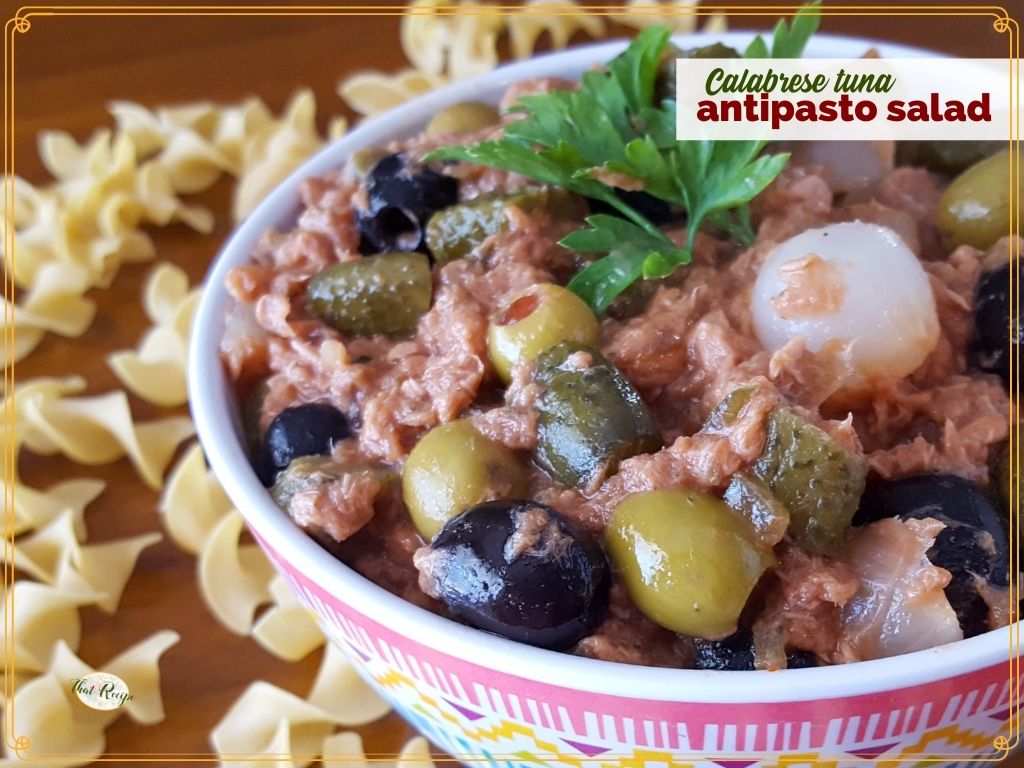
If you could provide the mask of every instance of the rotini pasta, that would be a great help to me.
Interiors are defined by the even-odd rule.
[[[65,694],[69,683],[53,674],[45,674],[34,679],[21,686],[14,695],[14,709],[17,713],[14,719],[13,730],[17,736],[29,739],[29,749],[24,752],[26,757],[31,757],[33,753],[71,755],[56,764],[62,766],[79,766],[91,763],[104,752],[106,740],[103,730],[88,722],[80,721],[82,707],[80,703],[70,702]],[[5,745],[5,752],[11,766],[22,764],[10,747]],[[55,764],[48,762],[48,767]]]
[[[334,721],[346,726],[362,725],[379,719],[389,711],[390,707],[359,675],[346,655],[332,642],[325,646],[324,655],[317,675],[307,700],[311,704],[330,714]]]
[[[83,296],[89,285],[88,273],[80,264],[63,264],[54,262],[44,264],[38,271],[35,283],[27,293],[21,304],[11,306],[13,324],[16,331],[13,342],[7,349],[5,364],[21,360],[40,343],[46,332],[54,333],[67,337],[78,337],[89,327],[97,309],[93,301]]]
[[[14,518],[12,535],[16,535],[45,526],[66,510],[71,511],[76,533],[83,540],[86,533],[84,519],[85,508],[105,489],[105,483],[95,479],[76,479],[60,482],[40,491],[25,485],[15,478],[10,482],[14,485],[12,490]]]
[[[324,742],[336,725],[328,713],[294,694],[263,681],[258,681],[251,684],[235,702],[210,733],[211,745],[218,756],[225,760],[235,756],[266,755],[286,759],[288,765],[307,766],[321,750]]]
[[[156,255],[151,239],[140,227],[145,224],[163,226],[178,220],[204,234],[213,230],[213,214],[205,208],[185,204],[178,196],[205,190],[224,173],[243,176],[238,214],[246,212],[292,167],[316,148],[308,134],[313,127],[295,119],[314,112],[304,104],[277,122],[262,100],[254,98],[227,107],[205,102],[153,110],[122,100],[108,106],[117,128],[98,130],[81,145],[64,131],[41,132],[37,145],[43,165],[57,181],[45,187],[15,178],[13,251],[4,255],[16,284],[29,292],[15,309],[16,341],[6,353],[6,363],[24,358],[48,332],[76,338],[90,326],[96,307],[83,293],[91,287],[108,287],[121,264],[151,260]],[[331,122],[331,137],[342,135],[348,124],[341,117]],[[157,341],[146,347],[150,356],[156,354]]]
[[[700,1],[694,0],[688,3],[679,3],[672,0],[665,2],[658,0],[628,0],[627,4],[629,10],[614,16],[615,20],[624,25],[639,29],[658,24],[666,26],[678,34],[692,33],[698,29],[698,16],[693,13]],[[722,14],[708,15],[704,31],[723,31],[726,27],[726,17]]]
[[[143,291],[143,308],[154,325],[147,331],[136,350],[122,350],[109,355],[108,363],[114,373],[130,391],[148,401],[163,406],[179,405],[187,401],[186,373],[188,338],[192,318],[199,295],[199,289],[190,290],[185,272],[173,265],[164,262],[153,269]]]

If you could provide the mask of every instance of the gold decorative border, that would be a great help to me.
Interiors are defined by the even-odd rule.
[[[403,5],[204,5],[134,5],[126,4],[108,5],[22,6],[4,25],[4,250],[14,259],[14,146],[15,34],[29,33],[32,17],[76,16],[307,16],[506,15],[523,11],[520,5],[444,5],[408,8]],[[991,17],[994,31],[1009,34],[1010,100],[1010,237],[1021,233],[1018,196],[1021,182],[1020,109],[1020,23],[999,5],[837,5],[822,7],[822,16],[970,16]],[[735,17],[775,15],[793,16],[801,5],[763,5],[737,6],[725,4],[668,5],[640,8],[624,5],[579,5],[569,8],[552,0],[552,5],[531,5],[528,11],[551,16],[587,14],[607,16],[629,13],[638,16],[671,14],[697,17],[723,13]],[[4,586],[8,591],[14,580],[14,481],[18,452],[13,436],[15,420],[13,399],[14,363],[4,369],[4,543],[6,556],[3,568]],[[13,592],[4,606],[5,651],[3,692],[6,699],[4,742],[27,763],[49,762],[56,758],[77,758],[75,754],[54,754],[28,758],[29,738],[14,734],[13,679]],[[1020,622],[1010,625],[1009,665],[1011,714],[1008,721],[1010,733],[993,739],[994,757],[974,758],[971,762],[1000,762],[1020,743]],[[234,762],[238,761],[271,762],[290,757],[315,760],[321,755],[237,755],[227,758],[199,753],[116,753],[99,757],[96,762]],[[1011,503],[1010,528],[1010,594],[1012,611],[1015,616],[1020,594],[1017,534],[1021,501],[1017,493]],[[4,343],[13,348],[15,330],[13,320],[14,294],[13,269],[4,270],[5,323]],[[1019,362],[1011,345],[1010,360],[1011,415],[1015,413]],[[1020,288],[1014,270],[1010,270],[1011,334],[1015,327]],[[1009,446],[1011,458],[1019,451],[1020,427],[1015,417],[1011,423]],[[827,760],[820,756],[798,755],[780,757],[780,764]],[[920,759],[923,764],[964,759],[965,755],[933,755]],[[892,763],[895,759],[858,760],[845,756],[834,759],[846,762]],[[1018,241],[1011,239],[1011,258],[1020,258]],[[494,759],[518,760],[521,756],[493,754]],[[630,757],[604,756],[589,759],[594,762]],[[716,760],[745,759],[749,757],[716,755]],[[395,759],[367,756],[368,763]],[[438,759],[440,763],[459,760],[459,756]],[[460,759],[479,759],[481,755],[462,755]],[[1011,487],[1017,489],[1015,474],[1011,474]],[[1011,462],[1011,473],[1019,471],[1015,462]],[[344,760],[353,756],[326,756]]]

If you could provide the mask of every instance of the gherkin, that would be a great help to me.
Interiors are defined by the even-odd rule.
[[[753,468],[754,474],[768,485],[772,492],[790,512],[791,520],[789,532],[798,545],[812,552],[823,554],[835,554],[841,546],[864,489],[867,469],[864,459],[845,450],[823,430],[811,424],[788,408],[778,408],[769,417],[766,447]]]
[[[428,259],[423,253],[393,252],[363,258],[327,267],[312,278],[307,287],[307,295],[312,313],[340,332],[353,336],[409,334],[415,331],[419,317],[429,309],[432,295],[431,271]]]
[[[575,342],[565,341],[554,346],[538,356],[535,378],[542,390],[536,406],[539,414],[539,442],[536,455],[537,462],[554,478],[569,487],[593,488],[616,471],[621,461],[632,456],[657,450],[662,444],[655,422],[643,399],[624,375],[595,349]]]
[[[512,206],[528,212],[544,209],[556,218],[582,218],[587,210],[582,200],[563,189],[552,189],[536,187],[528,187],[515,192],[489,194],[444,209],[432,215],[427,225],[425,236],[427,247],[437,263],[443,264],[468,256],[489,237],[508,230],[507,209]]]

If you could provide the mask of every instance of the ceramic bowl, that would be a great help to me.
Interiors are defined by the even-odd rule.
[[[474,764],[581,766],[647,766],[692,765],[742,768],[789,763],[842,765],[882,760],[893,766],[931,760],[951,764],[1006,755],[1018,669],[1011,665],[1011,627],[935,649],[854,665],[768,672],[726,672],[635,667],[536,649],[452,622],[408,603],[368,581],[316,545],[277,508],[252,471],[242,443],[236,400],[218,357],[227,297],[223,284],[228,269],[245,263],[259,237],[269,228],[287,229],[298,215],[300,180],[336,169],[354,150],[414,134],[442,107],[464,100],[496,101],[510,84],[538,75],[576,76],[596,63],[608,61],[625,46],[622,41],[577,48],[509,65],[480,77],[443,88],[364,123],[314,156],[273,192],[227,242],[209,274],[193,330],[189,372],[191,401],[198,433],[212,468],[269,558],[319,620],[327,635],[349,654],[362,674],[414,727],[451,755]],[[859,57],[872,45],[885,56],[928,56],[928,52],[883,43],[821,34],[812,39],[807,55]],[[683,37],[675,42],[686,48],[722,39],[741,48],[751,34],[734,32],[724,35]]]

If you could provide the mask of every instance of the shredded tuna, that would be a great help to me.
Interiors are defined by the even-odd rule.
[[[608,617],[593,634],[580,641],[572,651],[577,655],[629,664],[682,668],[691,666],[693,654],[692,642],[656,625],[644,616],[634,605],[622,585],[617,584],[612,587]]]
[[[842,609],[857,592],[861,585],[856,573],[842,562],[831,561],[819,555],[810,554],[792,545],[785,545],[778,552],[778,564],[775,571],[778,586],[769,592],[765,608],[754,624],[755,658],[759,668],[779,668],[785,664],[785,652],[782,648],[780,662],[780,641],[793,647],[813,652],[824,660],[833,661],[842,631]]]
[[[293,520],[302,528],[315,534],[325,534],[335,541],[344,541],[365,525],[374,516],[374,501],[381,488],[380,479],[371,472],[354,472],[344,474],[338,479],[295,494],[290,501],[288,511]]]
[[[808,254],[806,257],[789,261],[780,267],[779,274],[786,286],[782,291],[772,299],[772,303],[780,317],[792,318],[833,313],[840,311],[843,305],[846,289],[839,266],[835,262],[826,261],[816,254]]]
[[[536,506],[530,506],[517,512],[513,531],[506,541],[503,552],[506,562],[511,562],[525,555],[554,559],[564,556],[573,543],[572,537],[564,532],[557,522],[544,510]]]

